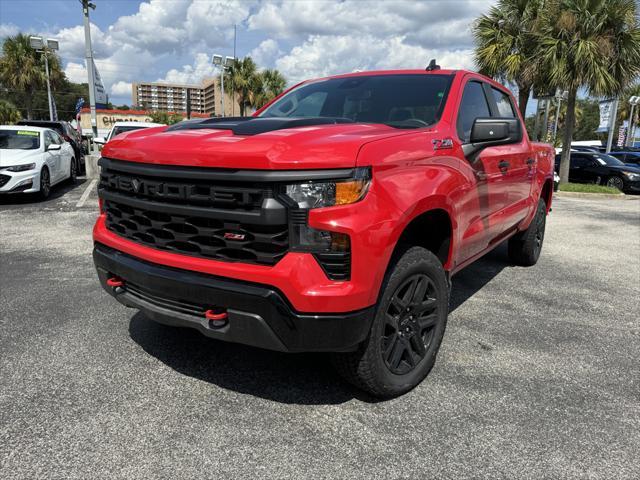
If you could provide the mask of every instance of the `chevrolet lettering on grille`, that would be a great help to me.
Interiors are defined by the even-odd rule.
[[[246,207],[252,205],[255,201],[249,192],[239,192],[217,186],[203,185],[184,183],[173,183],[128,177],[129,176],[110,175],[107,181],[109,187],[118,191],[132,193],[162,200],[190,200],[211,201],[216,203],[229,204],[234,204],[239,207]]]

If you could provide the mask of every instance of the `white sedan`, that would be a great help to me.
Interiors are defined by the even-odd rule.
[[[7,193],[38,193],[43,200],[48,197],[52,186],[68,179],[75,183],[77,172],[77,164],[71,144],[67,143],[56,131],[46,128],[26,126],[0,126],[0,194]]]

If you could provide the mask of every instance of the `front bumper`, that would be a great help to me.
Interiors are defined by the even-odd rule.
[[[323,351],[347,351],[355,349],[367,336],[373,316],[374,307],[346,313],[300,313],[294,310],[286,299],[278,290],[262,285],[227,279],[146,262],[104,245],[96,242],[93,255],[101,285],[111,295],[126,306],[140,309],[150,318],[161,323],[194,328],[208,337],[255,346],[272,350],[294,352]],[[225,309],[228,315],[228,323],[223,327],[215,329],[204,316],[205,310],[213,307]],[[116,276],[124,281],[124,286],[115,288],[107,286],[107,279]]]
[[[10,172],[5,169],[0,171],[0,193],[27,193],[39,191],[40,179],[40,173],[36,170],[31,170],[19,172]]]

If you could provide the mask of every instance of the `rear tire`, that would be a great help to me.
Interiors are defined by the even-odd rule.
[[[355,352],[332,354],[332,360],[337,370],[347,381],[376,397],[389,398],[400,395],[414,388],[427,376],[434,364],[444,334],[448,312],[449,290],[447,277],[440,261],[433,253],[421,247],[411,247],[404,252],[390,269],[390,273],[384,283],[368,337]]]
[[[547,209],[544,199],[539,199],[536,215],[526,230],[515,235],[508,241],[508,254],[511,261],[517,265],[526,266],[532,266],[536,264],[539,258],[542,248],[545,233]]]

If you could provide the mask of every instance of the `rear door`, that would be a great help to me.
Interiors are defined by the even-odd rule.
[[[45,148],[45,156],[46,162],[50,170],[50,178],[52,184],[58,181],[61,175],[60,158],[61,150],[50,150],[50,146],[56,144],[53,136],[54,132],[51,130],[47,130],[44,132]]]
[[[496,220],[501,212],[507,205],[509,192],[505,175],[501,171],[499,164],[503,156],[494,148],[485,148],[474,162],[470,162],[466,159],[462,159],[462,165],[472,186],[465,194],[461,203],[459,213],[462,230],[462,236],[458,251],[458,264],[484,251],[497,230]],[[483,83],[478,79],[472,77],[465,85],[459,106],[457,121],[457,133],[460,140],[463,144],[469,142],[472,127],[476,118],[491,117],[491,109]]]
[[[573,183],[595,183],[597,175],[596,173],[587,171],[587,169],[591,164],[589,156],[579,153],[571,153],[570,160],[569,177],[569,181]]]
[[[514,226],[527,216],[531,202],[531,193],[536,167],[535,159],[523,125],[511,96],[506,91],[486,83],[484,85],[492,112],[492,116],[498,118],[517,118],[523,133],[521,142],[491,148],[491,154],[497,157],[498,164],[501,172],[506,193],[505,205],[497,221],[502,224],[502,228],[497,232],[497,236],[507,233],[509,228]]]

